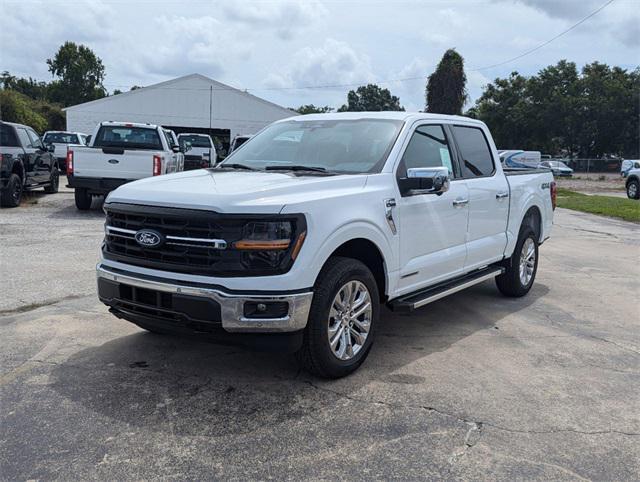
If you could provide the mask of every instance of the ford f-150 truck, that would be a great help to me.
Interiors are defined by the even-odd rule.
[[[93,195],[104,195],[117,187],[130,181],[163,174],[177,172],[180,168],[182,156],[179,146],[175,145],[171,132],[155,125],[119,122],[108,122],[99,123],[92,135],[89,146],[70,147],[67,152],[66,171],[69,186],[75,189],[75,202],[78,209],[85,210],[90,208]]]
[[[555,186],[551,172],[530,169],[504,171],[488,128],[481,122],[464,117],[398,112],[357,112],[300,116],[272,123],[214,169],[203,169],[129,183],[112,192],[105,202],[105,238],[97,271],[99,297],[113,314],[154,332],[178,332],[291,350],[306,369],[322,377],[339,377],[349,374],[365,360],[375,338],[382,302],[394,310],[409,312],[472,285],[495,278],[498,289],[507,296],[525,296],[533,284],[538,264],[538,246],[550,236],[555,198]]]

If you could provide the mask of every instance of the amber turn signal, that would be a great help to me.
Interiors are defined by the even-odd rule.
[[[291,256],[293,260],[295,260],[303,244],[306,237],[306,231],[303,231],[298,237],[293,248]]]
[[[286,239],[280,239],[278,240],[241,240],[234,243],[234,248],[241,250],[258,250],[262,251],[277,250],[283,250],[288,248],[290,244],[290,240]]]

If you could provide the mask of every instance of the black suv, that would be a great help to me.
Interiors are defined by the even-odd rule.
[[[45,146],[36,132],[31,128],[24,125],[0,121],[0,207],[15,207],[19,205],[23,191],[41,187],[48,193],[57,193],[59,184],[59,175],[56,165],[56,160],[52,153],[53,145]]]

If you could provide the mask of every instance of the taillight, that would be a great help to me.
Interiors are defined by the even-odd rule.
[[[556,182],[551,182],[550,185],[550,192],[553,210],[555,210],[557,203],[557,187]]]
[[[74,167],[74,155],[72,150],[68,150],[67,152],[66,161],[66,174],[69,175],[73,175]]]
[[[156,176],[161,175],[161,157],[158,155],[154,155],[153,158],[153,176]]]

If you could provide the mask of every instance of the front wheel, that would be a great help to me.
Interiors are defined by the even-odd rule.
[[[627,195],[629,199],[640,199],[640,184],[638,180],[637,179],[633,179],[627,183]]]
[[[529,227],[524,227],[521,231],[513,253],[509,265],[504,273],[496,278],[496,284],[501,293],[510,297],[521,297],[527,294],[533,285],[537,271],[538,259],[538,243],[534,231]]]
[[[379,299],[376,281],[370,270],[362,262],[349,258],[336,257],[330,259],[322,270],[314,287],[314,295],[308,322],[304,334],[302,347],[296,354],[297,359],[306,370],[318,376],[326,378],[340,378],[353,372],[365,361],[374,340],[375,331],[379,314]]]

